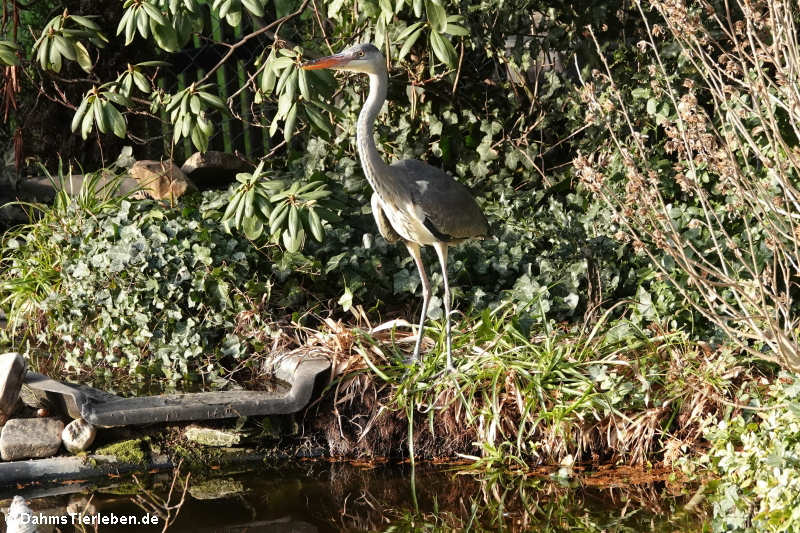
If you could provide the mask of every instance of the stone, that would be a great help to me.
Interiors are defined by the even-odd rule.
[[[23,358],[19,353],[13,352],[0,355],[0,419],[10,417],[17,405],[25,373],[25,362]]]
[[[94,426],[82,419],[76,419],[65,426],[62,435],[62,441],[66,449],[71,453],[76,454],[87,450],[92,444],[96,436],[96,429]]]
[[[134,163],[129,170],[129,174],[137,181],[142,190],[135,195],[139,197],[148,196],[157,200],[164,200],[173,202],[185,193],[197,190],[195,186],[179,168],[171,161],[140,160]]]
[[[35,412],[36,416],[41,418],[54,417],[59,417],[64,414],[60,409],[56,400],[59,398],[48,398],[46,394],[28,386],[27,381],[28,375],[30,371],[25,374],[23,385],[20,392],[20,400],[23,405],[23,410],[29,413]],[[28,417],[34,417],[31,415],[17,415],[21,418]]]
[[[65,177],[61,183],[54,182],[52,178],[46,176],[30,177],[20,182],[17,190],[20,200],[37,201],[48,203],[52,202],[57,192],[62,189],[71,197],[78,196],[86,186],[87,180],[95,181],[93,185],[96,191],[104,191],[113,196],[122,196],[130,193],[138,188],[138,183],[132,177],[124,177],[118,180],[114,173],[104,173],[98,178],[89,175],[73,174]],[[116,184],[115,188],[110,187],[112,182]]]
[[[231,431],[222,430],[211,428],[207,428],[196,426],[191,426],[185,429],[184,435],[188,440],[202,445],[209,446],[224,447],[236,445],[240,442],[240,435]]]
[[[195,153],[184,162],[181,169],[191,181],[201,189],[224,188],[235,180],[236,174],[253,170],[252,165],[233,154],[219,151],[208,151],[204,153],[199,152]]]
[[[5,461],[12,461],[21,459],[50,457],[57,453],[61,446],[64,424],[60,420],[52,418],[18,418],[7,421],[0,434],[0,456]]]

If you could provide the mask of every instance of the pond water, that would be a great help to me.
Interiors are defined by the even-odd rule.
[[[578,476],[569,481],[543,476],[490,477],[459,473],[453,466],[418,465],[413,471],[409,465],[377,466],[314,461],[220,473],[213,476],[192,475],[179,513],[169,532],[249,532],[420,531],[641,531],[700,531],[705,517],[684,510],[692,488],[659,480],[633,484],[630,471],[615,481],[613,474],[600,481],[590,476]],[[135,498],[148,509],[161,508],[175,477],[171,474],[113,480],[104,486],[88,487],[78,483],[49,487],[36,487],[23,494],[36,516],[51,516],[59,525],[39,527],[39,533],[83,531],[133,532],[162,531],[163,517],[158,525],[141,523],[151,515],[133,502]],[[68,510],[76,513],[87,509],[98,520],[139,520],[139,525],[72,525]],[[183,494],[181,481],[174,483],[171,505],[179,503]]]

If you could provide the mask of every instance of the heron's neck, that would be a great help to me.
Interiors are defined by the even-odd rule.
[[[370,86],[369,95],[360,113],[357,124],[357,146],[363,169],[366,177],[373,189],[381,195],[381,184],[376,177],[382,175],[387,175],[387,172],[380,171],[387,166],[377,149],[374,138],[373,127],[374,122],[386,99],[388,79],[386,73],[369,73]]]

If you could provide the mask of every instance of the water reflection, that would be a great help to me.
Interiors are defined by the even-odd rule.
[[[170,532],[235,532],[430,531],[621,531],[701,531],[704,516],[682,511],[690,488],[650,479],[636,479],[627,474],[616,480],[611,474],[598,486],[597,477],[578,476],[569,480],[555,480],[546,476],[485,476],[459,474],[452,468],[418,464],[414,472],[409,465],[371,467],[317,461],[226,472],[212,477],[193,475],[184,496],[181,482],[166,474],[139,480],[139,485],[130,478],[104,486],[84,487],[75,486],[41,487],[24,494],[34,511],[69,517],[67,510],[85,509],[99,516],[144,516],[146,510],[133,504],[133,499],[163,501],[172,486],[171,505],[186,497]],[[39,531],[162,531],[163,519],[160,524],[134,527],[117,525],[74,526],[70,524]]]

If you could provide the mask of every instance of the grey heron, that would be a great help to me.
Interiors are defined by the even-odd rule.
[[[367,74],[369,78],[369,95],[358,117],[356,135],[357,146],[363,171],[373,191],[371,206],[380,234],[390,243],[400,240],[405,244],[418,269],[422,284],[423,301],[418,334],[411,362],[420,361],[420,347],[431,294],[430,285],[420,251],[420,246],[433,245],[442,268],[444,290],[444,304],[446,319],[446,338],[447,370],[453,371],[450,321],[451,301],[447,269],[448,246],[473,238],[484,238],[488,233],[489,228],[486,218],[467,188],[443,171],[418,160],[401,160],[387,166],[376,148],[373,132],[374,122],[386,99],[388,80],[386,61],[381,52],[372,44],[358,44],[334,55],[306,62],[302,65],[302,69],[330,69]]]

